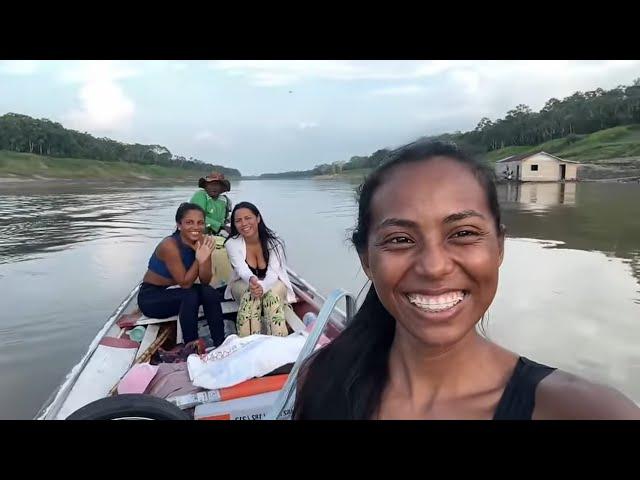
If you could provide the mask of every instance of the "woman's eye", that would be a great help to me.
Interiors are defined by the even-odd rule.
[[[454,238],[463,238],[467,237],[478,236],[478,233],[470,230],[464,230],[456,232],[451,236]]]
[[[410,242],[410,239],[407,237],[402,236],[398,237],[394,237],[389,240],[388,239],[388,243],[395,244],[402,244]]]

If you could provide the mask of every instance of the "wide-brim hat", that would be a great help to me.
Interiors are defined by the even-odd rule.
[[[207,176],[199,178],[198,184],[199,188],[205,188],[206,183],[214,182],[218,182],[222,185],[224,189],[222,193],[230,191],[230,184],[229,180],[225,179],[224,174],[217,172],[213,172]]]

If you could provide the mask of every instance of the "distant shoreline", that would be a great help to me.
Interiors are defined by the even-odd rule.
[[[37,183],[58,184],[99,184],[112,183],[125,184],[150,184],[154,183],[167,184],[194,184],[197,180],[181,178],[137,178],[130,177],[116,178],[102,178],[98,177],[94,178],[80,177],[74,178],[52,177],[45,177],[36,175],[32,177],[14,176],[0,176],[0,185],[7,184],[33,184]]]
[[[196,187],[194,179],[159,177],[161,178],[88,178],[84,177],[74,178],[44,177],[40,176],[28,177],[8,176],[0,176],[0,187],[4,185],[9,186],[42,184],[57,185],[73,184],[78,185],[113,184],[130,186],[139,185],[143,186],[160,185],[183,185]],[[314,180],[323,181],[346,180],[356,178],[352,176],[335,174],[303,177],[258,178],[254,177],[244,178],[230,178],[231,181],[249,181],[264,180],[268,181],[281,180]],[[640,175],[611,178],[582,178],[573,183],[590,183],[594,182],[603,183],[640,183]],[[509,182],[498,179],[496,183],[500,184]]]
[[[635,182],[640,176],[640,156],[632,157],[619,157],[599,160],[592,163],[583,163],[578,171],[578,181],[591,182]],[[362,180],[375,169],[370,168],[365,168],[354,170],[346,170],[340,173],[320,175],[289,175],[271,174],[267,177],[257,178],[267,180],[280,180],[284,179],[293,180],[299,179],[330,180],[351,180],[355,179]],[[497,179],[500,184],[502,179]]]
[[[170,183],[181,182],[190,182],[197,185],[198,179],[210,173],[212,168],[219,169],[231,180],[237,177],[237,170],[232,172],[228,168],[205,164],[198,168],[187,168],[179,164],[173,165],[168,165],[119,161],[109,161],[90,159],[50,157],[12,151],[0,150],[0,184],[34,182],[62,182],[93,183],[100,182],[104,183],[123,182],[127,183],[154,182]]]
[[[0,170],[0,185],[12,183],[19,184],[31,184],[39,182],[52,183],[67,183],[90,184],[101,183],[144,184],[153,183],[170,184],[174,183],[183,184],[187,184],[196,183],[200,175],[196,174],[192,177],[179,176],[173,177],[162,176],[154,177],[147,175],[142,175],[129,172],[121,176],[103,176],[91,177],[81,176],[75,177],[69,176],[65,177],[53,176],[48,176],[40,174],[26,175],[18,175],[10,173],[2,173]],[[231,182],[238,181],[271,180],[334,180],[364,177],[372,170],[365,172],[360,171],[356,174],[341,174],[295,177],[262,177],[258,176],[236,177],[227,177]]]
[[[81,184],[116,183],[125,185],[134,184],[148,185],[153,184],[169,185],[174,184],[197,184],[197,179],[205,173],[183,169],[121,163],[115,164],[100,163],[100,170],[94,164],[87,164],[93,169],[75,168],[60,169],[31,161],[27,168],[17,173],[8,170],[0,163],[0,185],[33,184],[39,182],[50,184]],[[578,181],[594,182],[636,182],[640,177],[640,157],[603,159],[597,163],[584,163],[578,173]],[[373,169],[364,168],[355,170],[347,170],[339,173],[319,175],[288,175],[270,174],[266,176],[252,175],[244,177],[227,177],[230,181],[279,180],[317,180],[321,181],[334,180],[364,180]]]

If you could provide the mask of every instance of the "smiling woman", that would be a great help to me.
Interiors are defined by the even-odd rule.
[[[225,294],[228,299],[233,298],[240,303],[237,318],[237,329],[240,337],[262,332],[261,317],[264,313],[265,329],[273,335],[282,336],[288,335],[285,319],[285,305],[296,299],[287,271],[283,241],[266,224],[257,207],[249,202],[240,202],[234,208],[231,216],[232,220],[230,235],[226,242],[227,251],[233,270]]]
[[[198,339],[198,309],[202,305],[214,345],[219,346],[224,340],[224,329],[220,295],[209,284],[212,276],[211,255],[214,245],[212,238],[204,235],[205,221],[205,213],[200,206],[190,203],[182,203],[175,214],[176,231],[170,236],[161,241],[150,257],[147,270],[143,278],[138,297],[138,305],[143,314],[149,317],[164,319],[178,314],[185,343]],[[194,283],[197,279],[201,280],[199,284]],[[167,288],[175,286],[181,288]]]
[[[336,340],[313,355],[301,370],[294,419],[501,419],[640,418],[640,409],[618,392],[535,362],[503,348],[479,334],[476,327],[495,297],[504,251],[505,236],[492,172],[450,144],[419,142],[400,150],[396,157],[371,174],[360,189],[357,227],[352,235],[363,269],[373,283],[362,306],[349,326]]]

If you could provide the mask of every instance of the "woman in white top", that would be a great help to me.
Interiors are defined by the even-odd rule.
[[[269,332],[273,335],[282,336],[288,335],[284,312],[285,304],[295,301],[295,296],[286,268],[283,242],[273,231],[266,226],[256,206],[248,202],[240,202],[234,207],[231,217],[231,233],[225,244],[233,271],[225,295],[227,299],[232,298],[239,302],[237,321],[237,329],[239,337],[261,333],[261,315],[263,315]]]

